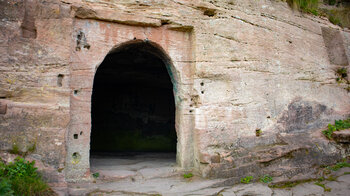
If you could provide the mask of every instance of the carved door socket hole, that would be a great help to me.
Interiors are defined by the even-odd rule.
[[[204,94],[204,91],[201,91],[201,94]]]
[[[203,14],[207,16],[212,17],[216,15],[216,11],[213,9],[208,9],[204,10]]]
[[[76,47],[76,51],[80,51],[84,48],[88,50],[90,49],[90,44],[88,44],[86,37],[84,32],[80,31],[79,31],[77,35],[76,44],[77,44]]]
[[[79,90],[74,90],[73,93],[76,97],[77,96],[79,92]]]
[[[203,86],[204,86],[204,82],[201,82],[200,85]]]
[[[74,139],[78,139],[78,134],[75,134],[73,135]]]
[[[74,152],[72,155],[72,157],[73,161],[72,159],[73,164],[75,164],[79,163],[81,159],[81,155],[77,152]]]
[[[63,74],[58,74],[57,79],[57,85],[58,87],[62,87],[62,84],[64,76]]]
[[[80,134],[81,135],[84,133],[81,131]]]

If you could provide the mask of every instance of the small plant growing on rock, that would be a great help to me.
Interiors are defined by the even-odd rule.
[[[332,166],[327,167],[327,169],[334,171],[337,171],[342,168],[346,167],[350,167],[350,163],[348,163],[344,161],[345,162],[340,162]]]
[[[336,130],[335,126],[334,126],[330,124],[328,124],[328,129],[321,132],[329,139],[332,139],[332,136],[331,136],[334,131],[336,131]]]
[[[319,182],[315,182],[314,184],[319,186],[323,188],[324,190],[324,192],[330,192],[331,190],[331,188],[324,186],[326,185]]]
[[[9,152],[12,154],[21,155],[22,154],[17,143],[13,143],[12,148]]]
[[[335,73],[337,76],[336,80],[340,85],[340,83],[344,83],[347,84],[347,87],[344,88],[349,92],[350,92],[350,82],[348,78],[347,69],[348,68],[343,67],[338,69],[335,72]]]
[[[329,139],[332,139],[332,134],[335,130],[336,131],[342,130],[350,128],[350,119],[345,119],[347,120],[336,120],[334,125],[330,124],[328,124],[328,129],[321,132]]]
[[[331,181],[336,181],[337,179],[337,177],[333,175],[329,175],[326,179],[326,180]]]
[[[101,175],[97,172],[95,173],[93,173],[92,176],[96,179]]]
[[[273,179],[270,175],[266,174],[268,175],[264,175],[264,176],[260,178],[260,182],[265,183],[269,183],[273,181]]]
[[[184,176],[183,177],[187,179],[193,177],[193,174],[191,173],[186,173],[182,175]]]
[[[42,179],[38,172],[36,167],[34,167],[35,161],[30,162],[23,159],[24,158],[17,157],[14,162],[7,164],[0,162],[0,195],[24,195],[28,196],[41,195],[54,195],[54,193],[46,183]],[[1,194],[5,191],[8,194]]]
[[[35,142],[29,147],[28,147],[26,155],[27,154],[33,153],[36,149],[36,142]]]
[[[336,75],[338,76],[337,81],[344,80],[346,80],[347,76],[347,69],[343,67],[336,70]]]
[[[30,145],[27,149],[28,150],[22,151],[17,143],[13,143],[12,145],[12,149],[11,149],[8,151],[12,154],[15,154],[20,156],[25,157],[30,154],[34,152],[36,149],[36,142],[34,142],[34,143]]]
[[[60,173],[65,169],[63,168],[59,168],[56,170]]]
[[[247,176],[243,178],[241,178],[241,183],[248,184],[250,183],[253,178],[253,176]]]

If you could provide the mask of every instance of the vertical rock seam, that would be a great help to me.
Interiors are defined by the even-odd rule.
[[[346,54],[346,52],[343,41],[344,41],[340,31],[336,29],[326,27],[322,27],[322,34],[326,48],[327,48],[328,55],[331,63],[336,65],[340,65],[345,66],[349,64]]]
[[[25,12],[23,20],[21,27],[22,33],[22,37],[27,38],[33,38],[35,39],[37,35],[37,31],[35,25],[35,18],[37,7],[37,1],[35,0],[25,0]]]

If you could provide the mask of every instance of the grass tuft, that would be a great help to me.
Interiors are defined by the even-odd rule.
[[[11,180],[12,188],[13,189],[15,193],[19,193],[19,195],[29,195],[27,196],[34,195],[53,195],[53,192],[47,184],[40,178],[35,178],[28,176],[25,176],[21,177],[15,177],[15,178]]]
[[[183,177],[187,179],[193,177],[193,174],[191,173],[186,173],[182,175],[184,176]]]
[[[302,180],[290,182],[286,182],[278,183],[271,185],[268,186],[271,188],[277,188],[281,189],[286,188],[291,188],[296,186],[302,183],[311,182],[314,180],[312,179],[305,179],[307,180]]]
[[[317,0],[284,0],[282,1],[287,1],[288,5],[293,9],[296,9],[304,13],[307,13],[312,14],[316,16],[324,16],[328,18],[330,22],[341,27],[350,27],[350,21],[348,15],[350,8],[345,6],[339,9],[339,2],[340,4],[342,3],[336,0],[321,0],[323,1]],[[329,5],[331,6],[329,6],[323,7],[322,4]]]
[[[331,11],[328,15],[328,18],[331,23],[335,25],[339,25],[337,26],[343,27],[343,25],[340,18],[335,14],[334,15]]]
[[[327,169],[334,171],[337,171],[342,168],[346,167],[350,167],[350,163],[348,163],[344,161],[345,162],[339,162],[332,166],[328,166]]]
[[[12,148],[9,152],[12,154],[21,155],[22,153],[19,148],[19,147],[17,143],[13,143],[12,146]]]
[[[287,0],[287,4],[288,3],[290,7],[295,8],[305,13],[309,13],[317,16],[318,15],[319,15],[318,7],[319,1],[317,0]]]

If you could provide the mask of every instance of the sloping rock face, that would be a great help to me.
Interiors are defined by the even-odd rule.
[[[340,143],[350,143],[350,129],[348,129],[344,130],[335,132],[332,134],[332,138],[336,141]]]
[[[290,9],[286,3],[269,0],[225,0],[221,1],[151,0],[125,0],[121,1],[107,0],[13,0],[0,2],[2,9],[0,13],[0,52],[0,150],[7,151],[17,148],[24,153],[36,146],[31,155],[57,171],[50,174],[60,176],[63,168],[68,182],[89,177],[89,149],[91,122],[91,95],[94,72],[111,49],[130,40],[148,40],[162,48],[171,60],[176,104],[177,156],[180,167],[197,169],[203,176],[213,178],[230,178],[227,183],[236,182],[241,176],[270,174],[276,177],[287,178],[310,176],[318,166],[330,164],[350,154],[349,146],[345,144],[341,146],[321,135],[320,130],[336,119],[348,118],[350,114],[350,99],[348,78],[337,75],[337,70],[343,68],[348,71],[350,56],[350,32],[333,25],[325,19],[299,13]]]

